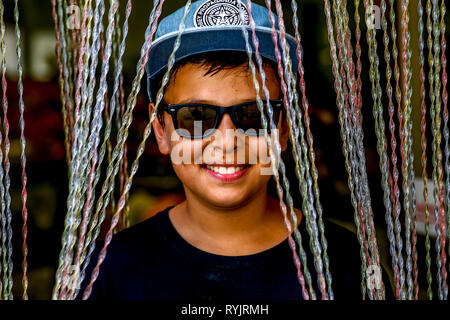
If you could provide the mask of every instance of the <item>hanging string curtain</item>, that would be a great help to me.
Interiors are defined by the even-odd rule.
[[[374,220],[373,210],[366,168],[362,107],[371,108],[375,123],[385,218],[396,299],[419,299],[416,221],[416,206],[414,160],[412,149],[412,76],[411,61],[412,49],[409,19],[410,11],[415,9],[407,0],[400,1],[398,10],[393,0],[381,1],[380,15],[383,43],[377,42],[376,29],[369,23],[374,11],[374,4],[372,0],[353,1],[354,23],[350,21],[349,3],[345,0],[323,0],[327,28],[343,151],[357,236],[360,245],[362,298],[385,299],[385,283],[374,286],[371,274],[374,270],[382,270]],[[296,47],[287,45],[282,3],[277,0],[273,11],[271,1],[265,1],[266,7],[277,16],[269,16],[284,104],[286,108],[296,175],[302,201],[302,209],[306,224],[317,282],[313,285],[311,273],[307,266],[307,251],[302,243],[302,236],[296,228],[289,240],[303,297],[307,299],[333,299],[332,280],[327,253],[327,246],[310,121],[307,86],[305,82],[297,2],[293,0],[291,4]],[[446,268],[446,241],[448,214],[445,210],[448,202],[448,116],[447,107],[444,2],[427,0],[429,91],[433,138],[433,194],[436,206],[433,212],[437,222],[436,253],[438,295],[440,299],[447,299]],[[115,120],[120,127],[120,134],[116,146],[108,158],[108,177],[98,201],[95,218],[89,218],[89,210],[84,212],[83,229],[90,222],[97,227],[102,221],[114,187],[114,178],[120,166],[120,195],[105,242],[84,299],[88,297],[123,209],[147,139],[173,65],[176,52],[182,42],[185,20],[192,2],[187,0],[167,69],[157,95],[153,111],[129,174],[124,166],[124,158],[116,155],[122,153],[127,131],[131,122],[136,90],[132,90],[125,107],[122,102],[123,122]],[[70,83],[70,75],[81,77],[82,64],[96,59],[98,52],[89,44],[90,34],[95,38],[104,30],[94,14],[94,27],[86,32],[82,21],[81,35],[71,34],[73,40],[81,37],[81,47],[76,50],[65,49],[67,55],[78,56],[79,64],[71,70],[64,53],[58,55],[61,62],[60,70],[61,98],[69,97],[68,108],[75,105],[75,112],[66,117],[69,126],[65,134],[77,133],[66,139],[71,153],[71,169],[77,171],[83,158],[78,159],[73,155],[83,155],[77,139],[88,139],[87,131],[79,137],[77,112],[80,96],[75,93],[75,99],[71,99],[70,88],[82,91],[87,80],[96,81],[85,72],[85,78],[77,86]],[[257,94],[258,108],[263,111],[262,99],[266,100],[268,119],[262,114],[262,122],[265,128],[273,125],[273,112],[264,82],[259,86],[257,74],[265,79],[254,22],[251,15],[252,2],[245,0],[246,7],[250,14],[248,26],[242,25],[242,33],[246,43],[249,64]],[[425,182],[427,289],[427,298],[432,299],[431,254],[426,163],[426,98],[424,69],[423,8],[419,0],[419,52],[421,56],[422,140],[422,175]],[[69,204],[73,211],[68,212],[63,243],[66,249],[61,256],[59,277],[64,278],[74,241],[70,236],[79,225],[78,211],[87,205],[72,195],[82,195],[91,184],[88,179],[89,160],[79,176],[71,172],[76,180]],[[292,231],[289,218],[296,222],[290,184],[286,176],[286,168],[280,156],[280,146],[266,135],[265,139],[271,150],[271,161],[280,166],[272,166],[281,208],[289,235]],[[156,29],[163,2],[155,0],[132,89],[139,86],[149,47]],[[372,96],[362,99],[362,75],[368,71]],[[446,157],[443,162],[440,149],[442,118],[444,130]],[[115,69],[114,95],[122,85],[120,70]],[[378,45],[382,46],[387,70],[381,70]],[[299,63],[296,71],[292,69],[290,50],[294,50]],[[79,241],[77,248],[91,245],[98,234],[94,232],[85,243]],[[382,100],[385,94],[388,102],[388,121],[386,124]],[[362,54],[362,36],[366,38],[368,65]],[[59,24],[60,47],[65,46],[61,36],[69,33]],[[65,295],[60,284],[55,289],[61,292],[58,298],[73,298],[74,294]],[[104,55],[113,46],[107,32]],[[103,15],[103,5],[96,0],[95,11]],[[385,72],[386,88],[381,87],[381,72]],[[104,91],[99,91],[97,102],[101,107]],[[108,21],[110,26],[116,16],[110,11]],[[92,194],[88,192],[88,207],[94,202]],[[115,107],[100,109],[117,114]],[[102,64],[102,74],[107,73],[107,64]],[[58,6],[64,9],[64,2],[59,1]],[[119,96],[111,98],[118,104]],[[88,252],[84,265],[90,260]],[[91,1],[86,1],[85,6],[91,6]],[[89,17],[87,27],[92,26]],[[119,52],[119,62],[123,53]]]
[[[13,300],[13,265],[12,256],[13,252],[12,239],[13,236],[12,227],[11,197],[10,192],[11,185],[9,151],[10,153],[9,124],[8,113],[9,107],[7,95],[6,60],[7,45],[6,42],[6,29],[4,17],[5,12],[4,3],[0,0],[0,25],[1,41],[2,103],[3,115],[2,124],[0,132],[0,199],[1,207],[0,222],[1,226],[0,237],[1,241],[0,254],[0,300]],[[28,216],[27,205],[27,194],[26,187],[27,183],[26,166],[26,153],[25,155],[26,142],[24,132],[25,125],[24,120],[24,112],[25,108],[23,99],[22,62],[21,35],[19,25],[19,5],[18,0],[14,1],[14,28],[16,39],[16,44],[15,49],[17,57],[18,87],[18,106],[12,106],[18,108],[20,116],[19,120],[21,153],[20,151],[21,175],[21,181],[12,181],[13,184],[22,183],[21,194],[21,198],[22,204],[21,208],[23,221],[22,232],[22,253],[23,257],[22,264],[22,282],[23,290],[22,299],[28,299],[27,254],[28,254],[27,241],[27,220]]]
[[[380,9],[370,0],[323,0],[340,133],[361,262],[361,294],[363,299],[381,300],[386,298],[387,284],[374,275],[382,266],[374,215],[384,215],[395,297],[399,299],[419,299],[420,289],[426,290],[426,299],[448,299],[447,273],[449,269],[450,180],[446,43],[445,0],[400,1],[380,0]],[[123,62],[133,0],[128,0],[122,10],[118,0],[51,0],[56,40],[56,50],[69,182],[66,214],[52,298],[66,300],[89,297],[112,238],[117,229],[129,225],[127,202],[130,190],[173,67],[177,50],[182,46],[188,13],[192,10],[192,1],[185,2],[177,34],[150,117],[132,163],[128,165],[126,142],[143,75],[165,1],[153,0],[131,90],[125,100]],[[304,299],[334,299],[333,282],[327,250],[326,230],[320,196],[305,72],[297,1],[291,0],[292,23],[295,46],[288,44],[282,2],[265,0],[265,5],[268,10],[277,69],[286,113],[299,193],[295,194],[286,173],[279,142],[270,138],[266,131],[264,138],[269,147],[274,178],[300,288]],[[0,20],[2,64],[2,110],[0,147],[0,299],[13,299],[11,185],[9,154],[10,150],[6,69],[6,32],[3,1],[0,0]],[[241,25],[263,128],[275,127],[252,10],[253,2],[243,2],[248,12],[248,24]],[[22,299],[28,299],[27,256],[27,182],[25,148],[21,37],[19,25],[19,1],[15,0],[14,7],[20,119],[22,227]],[[372,111],[379,165],[384,212],[374,212],[366,166],[364,138],[367,118],[363,119],[363,107]],[[411,62],[413,51],[419,55],[418,77],[420,84],[420,121],[414,130],[420,130],[421,172],[414,172],[413,134],[413,78],[416,74]],[[425,253],[423,257],[418,254],[416,186],[416,174],[422,175],[425,221]],[[109,213],[110,223],[92,274],[86,273],[97,238]],[[293,198],[300,196],[302,211],[310,241],[306,246],[298,228]],[[369,75],[370,96],[362,96],[364,73]],[[80,12],[79,28],[73,28],[73,9]],[[419,288],[419,271],[425,274],[428,288]],[[432,249],[430,213],[434,218],[435,241]],[[410,20],[413,10],[417,10],[418,26],[412,25]],[[90,280],[86,290],[79,293],[80,283],[86,278]],[[379,13],[380,29],[376,29],[371,20]],[[425,259],[426,270],[418,270],[420,259]],[[410,36],[418,30],[417,44]],[[367,45],[367,58],[362,55],[362,47]],[[427,140],[427,131],[433,136],[430,144]],[[310,256],[314,269],[307,268]],[[385,69],[380,67],[380,59],[384,59]],[[110,138],[115,128],[118,137]],[[239,5],[242,22],[246,20]],[[121,22],[120,11],[125,13]]]

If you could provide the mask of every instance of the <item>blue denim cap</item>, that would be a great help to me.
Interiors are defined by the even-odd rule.
[[[248,17],[248,11],[244,1],[238,0],[199,0],[192,3],[185,21],[186,28],[181,36],[181,43],[175,55],[175,61],[197,54],[215,51],[236,51],[247,52],[244,37],[242,31],[242,24],[246,24],[249,35],[249,42],[253,53],[254,49]],[[173,50],[175,41],[179,32],[179,26],[184,13],[184,6],[160,21],[154,40],[150,49],[148,61],[146,66],[147,78],[147,89],[151,102],[150,82],[167,70],[169,57]],[[252,3],[251,11],[256,27],[256,33],[259,43],[259,51],[260,55],[277,63],[272,35],[272,29],[267,8],[256,4]],[[289,46],[293,71],[296,72],[298,63],[296,55],[296,41],[294,37],[286,34],[286,39]],[[278,33],[278,43],[279,49],[281,44],[278,28],[278,18],[272,13]],[[244,21],[241,20],[240,9],[243,13]]]

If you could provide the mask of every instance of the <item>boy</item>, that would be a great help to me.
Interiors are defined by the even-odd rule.
[[[267,161],[265,136],[258,133],[261,128],[260,115],[255,102],[256,95],[240,26],[249,22],[240,20],[239,9],[249,16],[244,3],[227,0],[200,0],[193,3],[186,20],[186,27],[170,78],[165,90],[153,128],[161,154],[170,154],[175,172],[183,184],[186,200],[178,205],[166,209],[149,219],[117,234],[111,243],[91,295],[90,299],[141,299],[188,300],[259,299],[271,300],[288,299],[303,299],[291,250],[288,245],[286,228],[278,200],[268,196],[266,189],[271,175],[261,173],[271,165]],[[360,298],[360,270],[359,247],[355,236],[339,227],[326,225],[333,286],[337,298]],[[260,52],[264,59],[263,66],[277,130],[270,130],[271,137],[278,137],[282,151],[286,150],[289,133],[278,75],[267,10],[253,3],[252,10],[260,43]],[[150,52],[147,69],[151,112],[155,106],[156,95],[170,55],[184,7],[161,21]],[[304,247],[308,247],[309,239],[301,212],[295,209]],[[320,299],[312,257],[309,255],[308,263],[316,293]],[[296,43],[290,35],[287,39],[293,53]],[[92,266],[87,272],[83,288],[90,277]],[[90,261],[97,261],[97,250]],[[297,62],[294,55],[292,59],[295,69]]]

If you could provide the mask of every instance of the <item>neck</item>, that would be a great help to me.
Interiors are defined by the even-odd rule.
[[[234,207],[218,207],[205,202],[189,193],[189,190],[186,190],[185,212],[188,219],[200,229],[204,233],[213,235],[217,237],[231,238],[237,235],[250,232],[267,221],[268,210],[268,198],[266,192],[261,192],[255,195],[244,203]]]
[[[174,227],[183,238],[192,245],[202,250],[212,253],[224,255],[243,255],[256,253],[271,248],[286,239],[287,233],[279,206],[279,201],[268,196],[266,192],[256,194],[246,202],[234,207],[217,207],[203,201],[195,196],[186,189],[186,201],[171,209],[169,215]]]

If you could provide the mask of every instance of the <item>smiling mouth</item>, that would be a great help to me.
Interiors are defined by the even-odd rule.
[[[223,182],[233,182],[239,179],[246,173],[248,169],[251,165],[247,164],[237,165],[210,165],[204,164],[200,166],[211,176]]]
[[[204,165],[207,169],[213,171],[213,172],[225,175],[228,174],[233,174],[242,170],[250,166],[248,165],[234,166],[230,166],[212,165]]]

